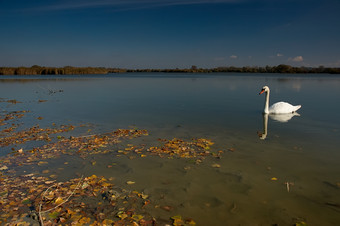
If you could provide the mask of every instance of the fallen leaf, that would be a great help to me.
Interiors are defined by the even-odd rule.
[[[135,219],[133,220],[138,221],[142,219],[144,217],[141,215],[132,215],[132,219]]]
[[[46,164],[47,164],[49,163],[45,161],[42,161],[38,162],[39,167],[40,166]]]
[[[53,212],[48,214],[48,215],[52,220],[56,219],[59,215],[59,212],[55,211]]]
[[[127,181],[126,184],[131,185],[136,183],[133,181]]]
[[[196,222],[194,220],[190,219],[189,219],[185,221],[186,225],[192,225],[192,226],[196,225]]]
[[[64,202],[65,201],[61,198],[59,197],[55,200],[55,204],[59,205],[60,204]]]
[[[220,168],[222,166],[220,164],[214,163],[216,164],[212,164],[212,167],[216,168]]]
[[[31,204],[31,200],[30,199],[26,199],[22,201],[22,204],[28,205],[26,204]]]
[[[128,217],[128,216],[125,212],[121,211],[120,210],[117,214],[117,215],[120,219],[124,219]]]
[[[161,207],[163,210],[170,211],[174,208],[173,207],[169,206],[163,206]]]
[[[184,221],[183,221],[181,216],[177,215],[178,216],[174,216],[170,218],[174,221],[173,224],[175,226],[180,226],[184,225]]]
[[[295,226],[306,226],[308,225],[304,222],[303,221],[295,223]]]
[[[272,177],[271,180],[273,181],[277,181],[279,179],[275,177]]]
[[[53,181],[45,181],[45,184],[49,185],[47,184],[53,184],[55,182]]]
[[[0,170],[7,170],[9,168],[6,166],[2,166],[1,168],[0,166]]]

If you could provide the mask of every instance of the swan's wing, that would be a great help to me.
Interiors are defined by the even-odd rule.
[[[269,107],[269,113],[274,114],[283,114],[292,113],[296,111],[300,108],[301,108],[301,105],[294,106],[286,102],[278,102]]]

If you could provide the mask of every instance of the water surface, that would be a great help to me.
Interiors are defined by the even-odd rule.
[[[66,180],[81,174],[88,176],[93,174],[115,178],[115,185],[129,189],[142,191],[150,195],[151,202],[156,206],[172,206],[170,210],[155,208],[152,213],[156,218],[166,221],[172,216],[179,215],[191,218],[199,225],[291,225],[297,222],[305,222],[309,225],[336,225],[340,220],[340,176],[339,152],[340,140],[340,106],[338,102],[340,95],[340,77],[321,75],[228,74],[122,74],[106,76],[20,77],[0,77],[1,113],[22,110],[31,111],[19,121],[28,127],[36,124],[36,117],[43,117],[39,122],[40,126],[49,126],[53,123],[60,124],[87,125],[86,129],[73,131],[73,136],[104,133],[121,128],[135,128],[148,130],[149,136],[140,138],[132,142],[154,145],[158,143],[157,139],[182,139],[205,138],[213,141],[212,152],[223,151],[222,158],[207,158],[198,165],[187,159],[171,158],[161,158],[154,156],[131,159],[125,156],[109,155],[96,155],[84,160],[76,157],[54,160],[48,166],[50,170],[58,172],[58,180]],[[301,104],[300,116],[295,116],[286,122],[280,122],[271,117],[267,119],[262,115],[264,96],[257,95],[265,84],[271,88],[270,102],[285,101],[294,105]],[[66,161],[71,162],[73,166],[66,166],[64,171],[57,170]],[[5,156],[12,151],[8,147],[1,150],[0,156]],[[38,167],[31,167],[24,170],[36,172],[43,170]],[[264,132],[265,125],[267,133],[265,139],[260,139],[259,134]],[[22,103],[12,104],[5,101],[15,99]],[[24,144],[17,147],[28,149],[30,144]],[[127,185],[125,181],[135,181],[134,185]],[[106,167],[114,161],[115,167]],[[286,182],[291,183],[288,192]],[[101,164],[90,164],[94,161]],[[212,167],[217,163],[220,167]],[[122,144],[116,148],[123,148]]]

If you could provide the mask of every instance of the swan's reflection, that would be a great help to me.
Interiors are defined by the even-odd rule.
[[[266,139],[268,132],[268,116],[273,120],[284,123],[287,122],[295,116],[299,116],[301,115],[296,112],[288,114],[269,114],[263,113],[263,132],[258,132],[258,134],[259,138],[263,140]]]

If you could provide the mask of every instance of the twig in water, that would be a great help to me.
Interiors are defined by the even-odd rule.
[[[285,182],[287,190],[287,192],[290,192],[290,185],[292,185],[293,187],[294,183],[292,182]]]
[[[44,226],[43,220],[41,214],[44,213],[49,212],[53,210],[67,202],[79,187],[81,180],[82,182],[83,177],[84,176],[82,176],[79,181],[77,185],[72,192],[66,199],[66,200],[52,208],[47,210],[42,211],[42,203],[41,203],[43,199],[44,198],[47,191],[54,186],[56,185],[52,185],[46,189],[42,196],[42,198],[39,205],[39,213],[40,225]]]

